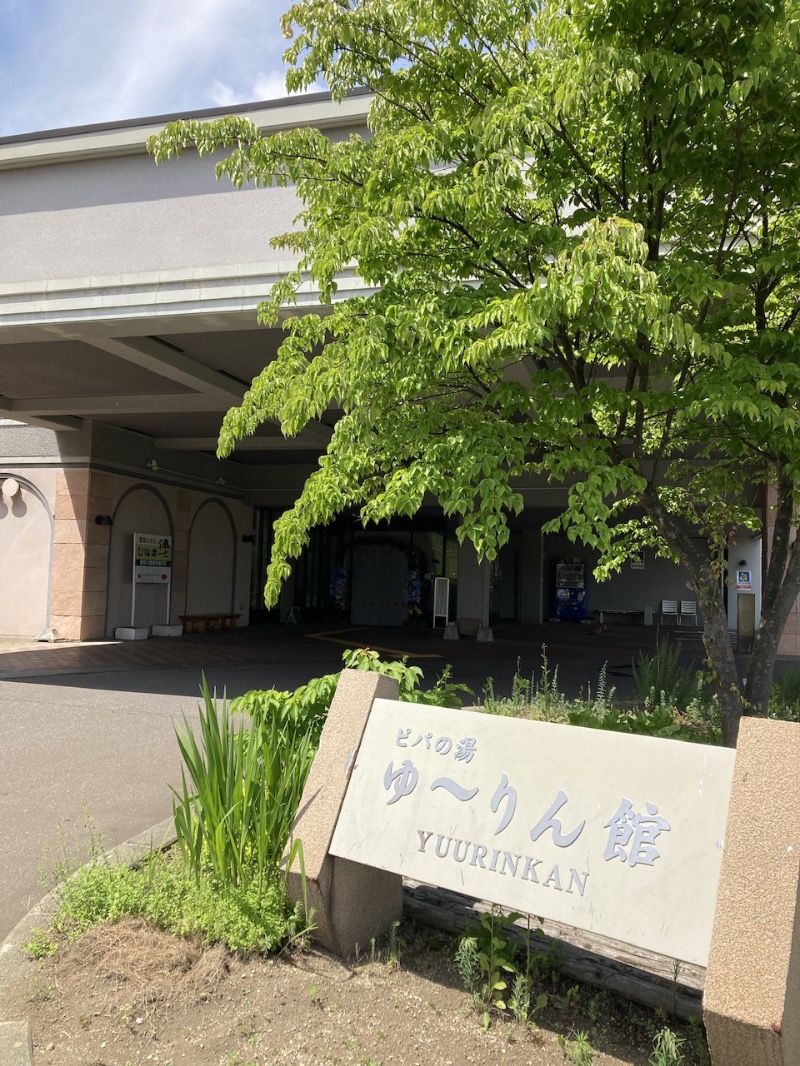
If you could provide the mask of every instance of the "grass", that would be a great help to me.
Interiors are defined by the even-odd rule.
[[[551,669],[543,644],[540,671],[524,679],[518,669],[512,681],[511,697],[495,697],[492,679],[488,678],[484,693],[484,710],[489,713],[643,735],[705,743],[721,744],[721,731],[717,699],[705,692],[692,672],[678,664],[676,650],[663,646],[650,659],[640,655],[633,669],[641,690],[646,685],[650,686],[637,705],[624,705],[617,697],[615,689],[608,687],[605,666],[601,669],[594,692],[589,688],[586,697],[570,699],[559,688],[557,668]]]
[[[153,855],[145,864],[136,868],[95,859],[58,887],[58,909],[48,930],[35,929],[25,949],[35,958],[43,958],[54,953],[60,942],[74,940],[94,926],[103,923],[112,923],[129,916],[147,919],[157,926],[181,937],[198,936],[207,944],[222,943],[233,953],[244,954],[274,952],[305,931],[307,926],[300,912],[288,904],[281,879],[277,876],[260,883],[254,881],[222,891],[211,877],[199,878],[187,867],[180,853]]]

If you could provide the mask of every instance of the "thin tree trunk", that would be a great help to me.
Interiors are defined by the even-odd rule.
[[[708,661],[713,670],[715,687],[720,710],[723,744],[730,747],[736,746],[740,722],[744,709],[740,682],[728,628],[727,617],[718,578],[710,566],[705,568],[701,581],[693,580],[692,587],[698,598],[704,622],[703,641]]]

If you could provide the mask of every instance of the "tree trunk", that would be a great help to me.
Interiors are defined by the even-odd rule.
[[[723,742],[726,746],[735,747],[741,718],[744,710],[741,687],[727,623],[727,619],[718,576],[711,566],[705,566],[699,580],[693,578],[692,587],[698,598],[704,621],[703,641],[708,661],[713,671],[715,688],[719,703]]]

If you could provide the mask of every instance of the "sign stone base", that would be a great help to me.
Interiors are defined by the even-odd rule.
[[[148,639],[149,631],[148,627],[120,627],[115,630],[114,637],[118,640],[141,640]]]
[[[330,855],[329,848],[369,713],[375,698],[397,699],[398,685],[394,679],[371,672],[345,669],[342,674],[323,729],[319,748],[306,783],[289,846],[298,838],[302,843],[307,901],[315,922],[313,937],[322,946],[342,956],[350,956],[369,945],[371,939],[388,931],[394,921],[402,918],[402,880],[400,876]],[[287,875],[287,890],[293,903],[304,902],[303,880],[298,862],[296,858]]]
[[[800,1066],[800,916],[797,909],[800,867],[800,724],[744,717],[740,727],[722,865],[704,997],[704,1018],[714,1066]]]

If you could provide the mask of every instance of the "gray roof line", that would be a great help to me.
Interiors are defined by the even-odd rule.
[[[257,110],[269,110],[310,103],[332,101],[331,92],[323,91],[318,93],[300,94],[264,101],[256,101],[224,107],[217,107],[105,122],[86,124],[69,127],[51,129],[0,137],[0,145],[31,142],[94,132],[126,129],[164,123],[186,118],[210,119]],[[363,87],[348,91],[346,98],[372,95],[372,90]]]

